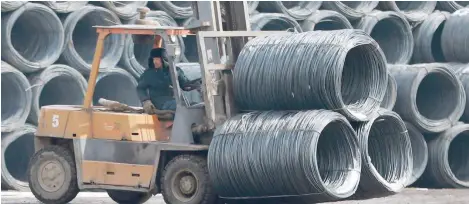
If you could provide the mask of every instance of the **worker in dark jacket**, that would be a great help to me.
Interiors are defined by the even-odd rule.
[[[154,48],[151,52],[148,62],[149,66],[139,78],[137,89],[138,95],[143,104],[144,111],[148,114],[155,114],[155,108],[161,110],[176,110],[176,102],[173,96],[173,92],[171,86],[172,85],[168,62],[164,61],[164,48]],[[183,72],[180,68],[177,68],[178,76],[178,80],[181,88],[186,91],[189,91],[195,88],[185,76]]]

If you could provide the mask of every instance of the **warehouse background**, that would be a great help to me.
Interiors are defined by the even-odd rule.
[[[362,29],[376,41],[386,57],[389,76],[386,95],[382,107],[397,112],[405,122],[410,137],[414,159],[412,178],[403,186],[418,185],[436,187],[469,188],[469,126],[465,124],[469,119],[469,111],[466,94],[469,89],[469,13],[468,2],[451,1],[417,2],[319,2],[273,2],[249,1],[251,30],[288,30],[294,32],[304,32],[320,30]],[[137,17],[136,7],[147,6],[153,10],[146,17],[158,21],[161,25],[180,26],[188,25],[193,18],[190,2],[148,1],[122,2],[44,2],[1,2],[2,14],[2,46],[1,51],[2,89],[1,93],[2,107],[2,189],[29,191],[25,173],[29,159],[33,152],[33,135],[41,106],[55,104],[79,105],[83,101],[97,36],[93,25],[111,25],[133,23]],[[134,45],[130,37],[115,35],[107,39],[94,98],[94,104],[100,98],[115,100],[134,106],[141,106],[135,90],[138,76],[147,68],[147,60],[151,46]],[[192,78],[200,77],[195,37],[185,37],[178,40],[183,54],[177,64]],[[195,102],[202,100],[197,92],[187,92],[186,97]],[[418,90],[420,99],[415,99]]]

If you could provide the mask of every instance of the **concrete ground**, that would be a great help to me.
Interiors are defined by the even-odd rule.
[[[363,200],[332,202],[334,204],[394,204],[392,203],[401,204],[447,204],[456,204],[469,203],[469,189],[407,189],[396,195],[383,198],[379,198]],[[30,192],[1,191],[1,204],[40,204]],[[114,203],[107,195],[106,193],[98,192],[82,192],[70,204],[110,204]],[[165,204],[160,194],[152,197],[147,203],[152,204]]]

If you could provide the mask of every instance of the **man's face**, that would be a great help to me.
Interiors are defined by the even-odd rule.
[[[162,62],[160,57],[155,57],[153,58],[153,62],[154,64],[156,69],[162,68]]]

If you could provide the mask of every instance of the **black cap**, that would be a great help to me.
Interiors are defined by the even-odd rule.
[[[163,48],[155,48],[151,50],[150,57],[152,58],[157,57],[161,57],[162,59],[165,49]]]

